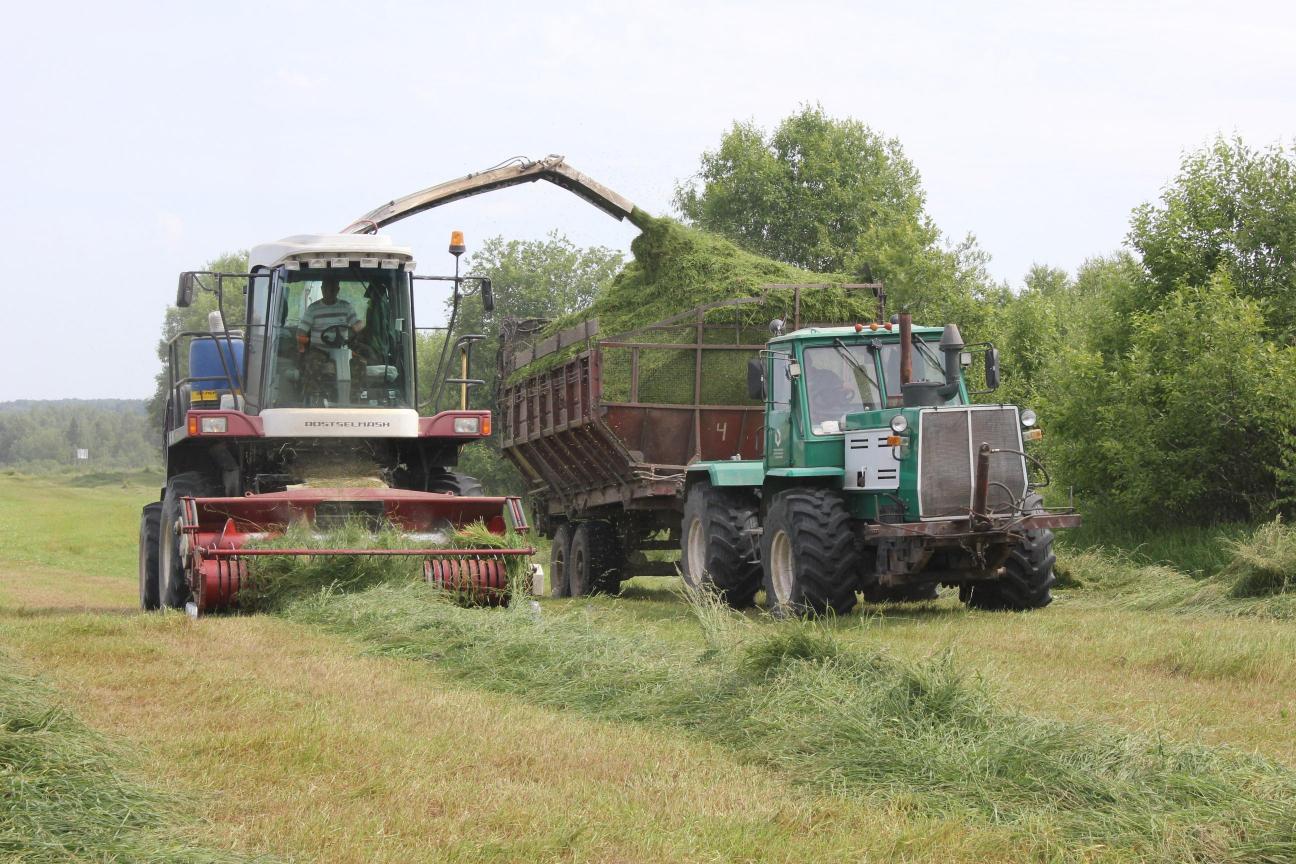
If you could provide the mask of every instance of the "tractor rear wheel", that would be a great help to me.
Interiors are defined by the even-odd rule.
[[[706,483],[698,483],[690,489],[684,506],[681,537],[681,570],[686,584],[695,589],[712,588],[733,608],[744,608],[752,605],[761,584],[761,567],[750,530],[756,528],[758,504],[752,496],[736,490],[715,488]]]
[[[159,513],[158,552],[158,608],[183,608],[191,595],[180,551],[178,524],[181,516],[181,498],[186,497],[203,497],[211,493],[212,485],[200,472],[186,472],[174,476],[168,481]]]
[[[562,524],[556,530],[553,536],[551,544],[549,579],[551,596],[557,598],[567,597],[571,596],[571,587],[569,579],[569,561],[571,548],[572,532],[567,524]]]
[[[845,503],[840,493],[825,489],[796,489],[779,493],[775,496],[767,514],[762,539],[761,559],[767,600],[775,617],[787,617],[805,614],[847,614],[856,604],[855,590],[860,568],[859,554]]]
[[[584,596],[594,593],[617,593],[620,585],[621,556],[615,531],[609,523],[601,521],[587,521],[579,524],[575,530],[570,549],[568,567],[568,581],[571,597]]]
[[[428,492],[452,494],[467,497],[478,497],[484,495],[483,487],[479,480],[468,475],[450,471],[430,471],[427,476],[424,489]]]
[[[967,583],[960,588],[960,599],[971,608],[995,611],[1018,611],[1042,608],[1052,602],[1051,589],[1055,581],[1054,573],[1053,534],[1050,529],[1039,529],[1025,532],[1025,536],[1010,552],[995,581]]]
[[[158,562],[160,517],[162,506],[162,502],[153,502],[143,508],[141,516],[139,540],[139,582],[140,608],[144,611],[152,611],[159,608]]]

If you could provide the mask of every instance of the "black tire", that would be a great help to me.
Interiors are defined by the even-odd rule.
[[[920,602],[938,599],[938,585],[934,583],[917,583],[910,585],[888,588],[875,587],[864,589],[864,599],[870,603],[897,603]]]
[[[754,497],[736,490],[716,488],[706,483],[698,483],[691,488],[685,502],[681,533],[681,572],[686,583],[693,588],[713,588],[732,608],[744,608],[752,605],[762,582],[761,566],[751,531],[758,525],[758,505]]]
[[[584,596],[595,593],[616,593],[620,588],[622,557],[615,532],[610,524],[600,521],[581,522],[575,529],[569,553],[568,578],[570,597]]]
[[[212,493],[212,484],[199,472],[187,472],[173,476],[168,482],[159,513],[158,550],[158,609],[183,608],[191,596],[190,588],[186,580],[183,563],[179,553],[179,535],[175,527],[180,518],[181,497],[203,497]]]
[[[549,572],[550,588],[550,595],[556,598],[571,597],[571,588],[569,578],[569,563],[571,548],[572,532],[568,524],[562,524],[556,530],[551,541],[550,568]]]
[[[152,611],[159,608],[158,560],[159,552],[158,539],[162,502],[153,502],[144,507],[141,514],[139,544],[139,580],[140,608],[144,611]]]
[[[776,494],[766,516],[761,549],[762,569],[767,600],[775,617],[832,613],[840,615],[849,612],[856,603],[855,589],[859,580],[860,558],[848,511],[839,492],[823,489],[795,489]]]
[[[425,484],[425,491],[430,492],[451,494],[468,497],[478,497],[484,495],[483,487],[479,480],[468,475],[449,471],[433,471],[428,474]]]
[[[959,598],[971,608],[992,611],[1021,611],[1042,608],[1052,602],[1051,589],[1055,581],[1054,569],[1053,534],[1048,528],[1027,531],[1021,542],[1011,550],[996,579],[986,582],[973,582],[961,586]]]

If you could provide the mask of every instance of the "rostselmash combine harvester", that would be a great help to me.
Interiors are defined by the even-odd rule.
[[[249,575],[248,559],[257,556],[418,556],[428,580],[485,603],[507,602],[506,557],[531,555],[531,548],[448,548],[451,533],[478,520],[496,534],[528,530],[517,498],[483,496],[478,481],[452,470],[462,446],[490,435],[491,413],[466,407],[467,375],[449,379],[462,393],[458,409],[419,416],[412,289],[416,278],[412,254],[384,237],[343,234],[300,236],[252,249],[248,274],[183,273],[176,305],[189,306],[201,286],[215,292],[217,309],[209,315],[208,332],[182,332],[170,341],[166,444],[167,482],[160,500],[143,508],[140,537],[140,598],[143,609],[186,607],[194,614],[236,609]],[[303,521],[321,531],[349,522],[394,528],[405,536],[400,548],[265,548],[291,525]],[[245,321],[227,325],[230,286],[239,286]],[[466,284],[474,285],[490,309],[490,284],[455,276],[456,300]],[[465,369],[474,337],[462,336],[456,344]],[[462,237],[456,237],[451,252],[462,253]]]
[[[443,204],[504,187],[545,180],[573,192],[616,218],[626,218],[634,205],[552,156],[540,161],[516,160],[387,202],[337,234],[295,236],[251,250],[248,273],[185,272],[180,275],[177,306],[189,307],[200,289],[215,292],[206,332],[180,332],[169,341],[169,384],[164,446],[168,479],[159,500],[143,508],[138,557],[141,608],[186,608],[193,614],[237,609],[253,556],[416,556],[428,580],[488,604],[508,602],[508,559],[533,554],[532,548],[454,548],[447,542],[457,529],[479,521],[495,534],[527,535],[528,526],[518,497],[485,497],[477,480],[455,471],[461,447],[491,435],[491,412],[469,409],[471,350],[479,334],[453,335],[460,300],[477,293],[489,313],[493,306],[490,281],[457,273],[464,238],[456,231],[449,247],[456,260],[455,276],[415,276],[413,255],[376,232],[388,224]],[[425,280],[451,282],[454,303],[437,369],[437,387],[429,401],[418,402],[414,283]],[[403,533],[402,548],[267,548],[292,525],[303,521],[318,531],[354,521]],[[438,411],[445,383],[458,388],[458,409]],[[233,323],[228,296],[237,290],[243,322]]]

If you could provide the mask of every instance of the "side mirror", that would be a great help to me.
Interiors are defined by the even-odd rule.
[[[485,312],[492,312],[495,307],[492,284],[490,278],[484,278],[480,279],[482,304]]]
[[[1000,381],[1000,372],[998,351],[993,347],[988,347],[985,353],[985,374],[986,386],[990,391],[998,388]]]
[[[188,307],[192,304],[195,293],[195,274],[192,272],[182,272],[179,276],[177,292],[176,306],[181,308]]]
[[[755,358],[748,361],[747,370],[747,384],[748,398],[754,400],[766,400],[766,390],[764,372],[764,365],[761,359]]]

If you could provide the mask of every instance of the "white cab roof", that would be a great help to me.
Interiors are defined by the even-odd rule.
[[[394,258],[404,262],[413,260],[413,254],[409,248],[394,245],[390,237],[382,235],[348,234],[312,234],[291,236],[274,243],[264,244],[253,247],[249,254],[249,267],[254,268],[261,266],[273,268],[289,260],[348,258]]]

